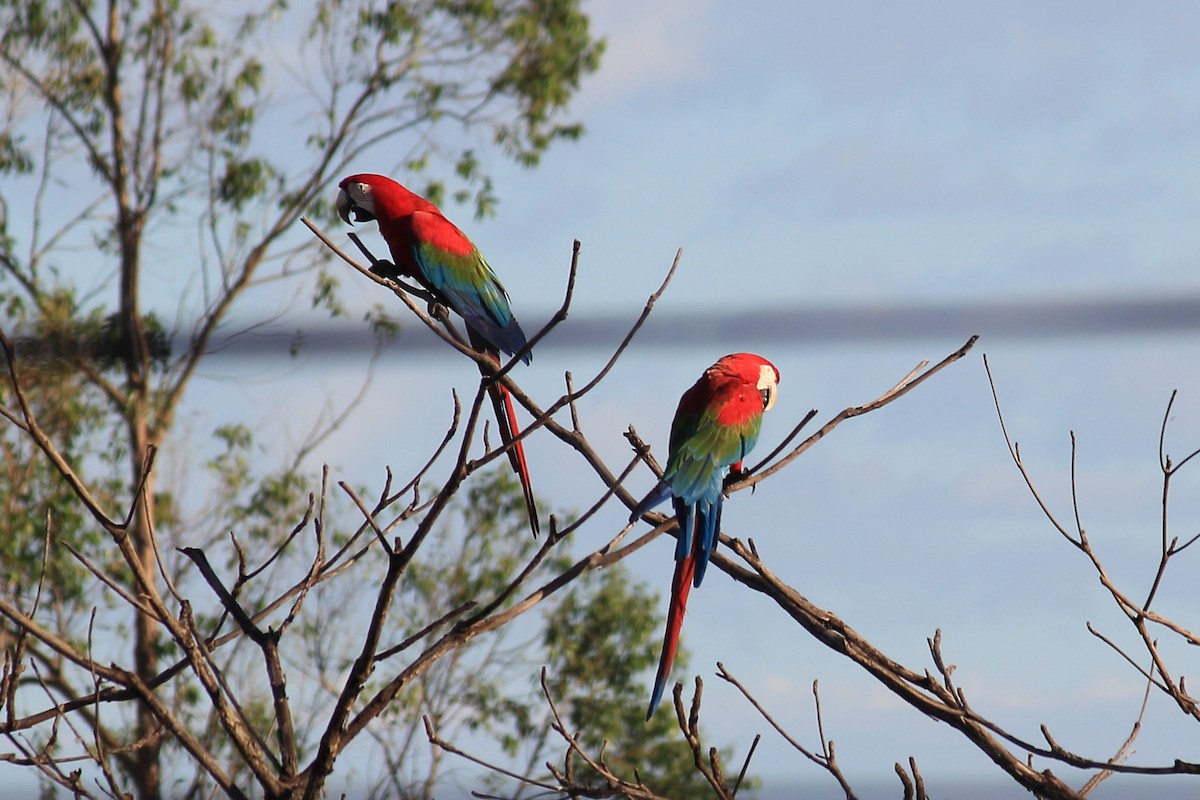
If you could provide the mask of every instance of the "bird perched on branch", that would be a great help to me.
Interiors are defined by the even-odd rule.
[[[630,517],[631,522],[670,496],[678,523],[678,537],[666,630],[655,683],[646,718],[650,720],[660,701],[676,652],[690,588],[701,584],[710,556],[717,544],[724,496],[724,480],[729,471],[741,472],[743,459],[755,446],[761,427],[763,413],[775,404],[780,376],[777,367],[759,355],[738,352],[719,359],[682,395],[671,427],[668,462],[661,481],[638,505]]]
[[[347,224],[375,220],[394,260],[394,273],[385,262],[377,263],[371,270],[384,277],[404,276],[416,281],[437,300],[460,315],[465,322],[471,347],[488,355],[498,367],[500,353],[511,356],[525,347],[527,340],[510,307],[509,296],[476,246],[432,203],[384,175],[363,173],[348,176],[340,182],[336,210]],[[489,395],[495,410],[500,437],[520,481],[533,535],[540,532],[536,507],[522,441],[513,441],[520,434],[511,395],[499,380],[488,385]],[[523,354],[522,362],[531,363],[532,353]]]

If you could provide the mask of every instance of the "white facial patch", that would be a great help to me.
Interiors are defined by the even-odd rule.
[[[354,204],[358,206],[369,213],[374,214],[371,189],[369,185],[361,182],[349,184],[347,190]]]
[[[777,381],[774,368],[768,365],[764,364],[760,366],[760,375],[756,387],[762,394],[764,399],[764,411],[770,410],[775,403],[777,396]]]

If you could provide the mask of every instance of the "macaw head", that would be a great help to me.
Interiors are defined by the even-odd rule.
[[[440,214],[436,206],[390,178],[379,174],[359,173],[344,178],[339,184],[339,192],[335,206],[340,217],[349,224],[374,220],[378,220],[384,227],[417,211],[430,212]]]
[[[383,176],[368,174],[357,174],[344,178],[339,185],[339,192],[335,204],[338,215],[347,223],[352,225],[356,222],[364,222],[377,219],[375,191],[381,181],[391,181]]]
[[[763,357],[752,353],[735,353],[721,358],[713,367],[719,371],[734,375],[741,383],[754,385],[761,398],[764,412],[771,409],[777,400],[780,374],[777,368]]]

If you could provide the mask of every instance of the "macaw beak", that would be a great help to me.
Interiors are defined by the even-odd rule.
[[[777,398],[777,390],[772,385],[771,387],[760,390],[760,394],[763,404],[763,410],[766,411],[772,408]]]
[[[763,365],[760,369],[760,376],[756,388],[759,390],[764,412],[770,410],[776,402],[778,394],[777,378],[777,374],[773,367],[769,365]]]
[[[360,212],[361,210],[357,208],[345,190],[339,190],[335,205],[338,214],[341,219],[348,224],[353,225],[354,223],[351,217],[351,212],[354,211]]]
[[[372,221],[376,218],[372,213],[362,206],[357,204],[343,188],[339,193],[335,205],[338,214],[344,222],[352,225],[356,222]]]

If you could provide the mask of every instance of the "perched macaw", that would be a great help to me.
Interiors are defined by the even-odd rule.
[[[340,217],[349,224],[375,219],[394,259],[395,273],[411,278],[464,319],[472,347],[490,356],[499,365],[499,354],[513,355],[526,345],[526,337],[511,311],[508,294],[476,246],[430,202],[384,175],[356,173],[341,180],[336,205]],[[488,386],[502,443],[507,447],[520,433],[511,396],[506,388],[498,382]],[[521,483],[533,535],[540,531],[536,507],[523,446],[518,440],[508,451],[509,460]],[[375,267],[374,271],[389,278],[388,270]],[[525,364],[531,363],[531,352],[521,358]]]
[[[655,683],[646,718],[650,719],[660,702],[676,652],[690,588],[700,586],[711,554],[717,544],[722,510],[724,479],[729,470],[741,471],[743,458],[753,449],[759,435],[763,413],[775,404],[780,373],[770,361],[752,353],[737,353],[720,358],[682,395],[671,427],[668,460],[662,480],[633,511],[631,522],[670,495],[674,506],[679,528],[666,630]]]

